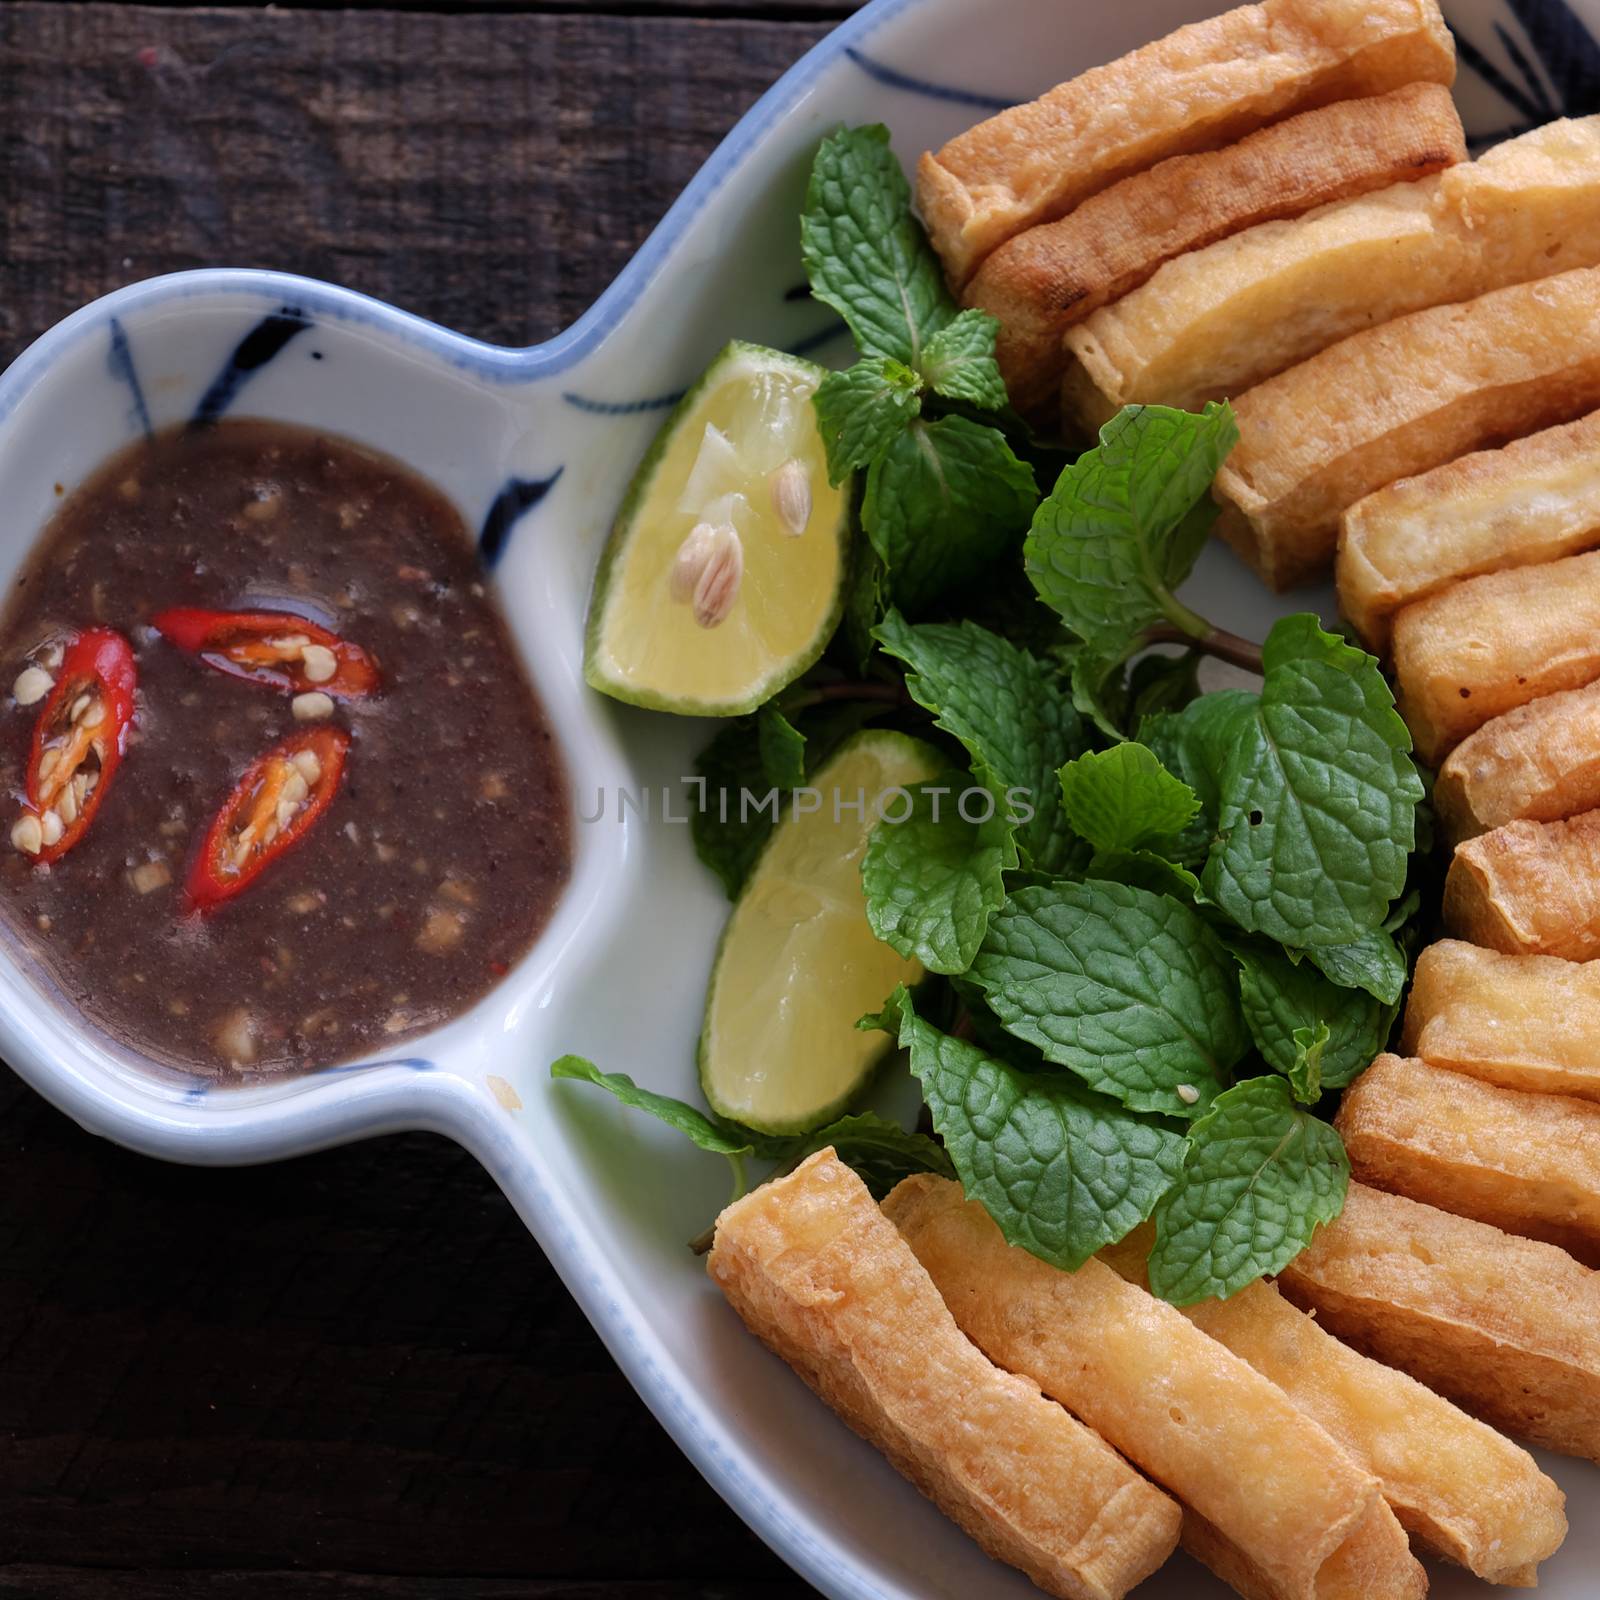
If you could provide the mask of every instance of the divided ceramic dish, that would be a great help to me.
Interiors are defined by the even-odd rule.
[[[262,1087],[223,1089],[154,1076],[107,1046],[0,955],[0,1056],[86,1128],[153,1155],[204,1164],[265,1161],[368,1135],[422,1127],[459,1139],[501,1184],[640,1393],[697,1466],[757,1532],[822,1592],[842,1600],[960,1600],[1037,1594],[1024,1578],[990,1562],[746,1334],[682,1246],[724,1199],[725,1166],[602,1097],[548,1082],[548,1062],[570,1049],[670,1093],[694,1095],[693,1047],[714,945],[727,904],[689,848],[684,783],[706,727],[613,706],[584,689],[579,657],[592,569],[629,474],[667,406],[730,336],[822,355],[846,350],[831,314],[801,291],[796,219],[816,141],[840,122],[887,121],[905,161],[988,113],[1220,8],[1221,1],[874,0],[787,74],[728,137],[622,276],[578,325],[530,351],[487,347],[333,286],[255,271],[203,270],[137,284],[85,308],[42,337],[0,379],[0,478],[8,514],[0,542],[0,566],[8,580],[67,489],[142,430],[227,411],[327,428],[402,458],[451,496],[480,535],[484,557],[566,755],[579,818],[572,883],[539,944],[481,1004],[392,1059],[361,1063]],[[1456,98],[1475,148],[1558,115],[1600,110],[1600,0],[1446,0],[1462,59]],[[1573,1532],[1540,1586],[1554,1600],[1589,1598],[1600,1563],[1600,1470],[1543,1458],[1568,1493]],[[1255,637],[1306,596],[1275,601],[1227,554],[1210,550],[1193,585],[1202,612]],[[1225,1595],[1221,1585],[1181,1557],[1139,1591],[1155,1600]],[[1485,1589],[1463,1573],[1436,1571],[1434,1594],[1462,1598]],[[637,805],[620,821],[616,796],[626,787]]]

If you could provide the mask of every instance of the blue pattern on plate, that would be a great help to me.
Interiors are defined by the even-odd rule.
[[[553,473],[542,479],[509,478],[496,495],[483,519],[478,540],[478,550],[481,562],[488,569],[492,570],[503,555],[511,533],[522,517],[540,503],[562,475],[563,468],[558,466]]]
[[[1600,45],[1565,0],[1505,0],[1505,16],[1492,21],[1492,32],[1508,65],[1501,65],[1460,27],[1453,28],[1460,64],[1478,76],[1510,107],[1514,117],[1503,127],[1470,138],[1474,150],[1527,131],[1559,116],[1585,116],[1600,111]]]
[[[313,326],[311,319],[299,308],[286,304],[258,321],[242,338],[199,401],[189,424],[191,428],[204,427],[217,421],[228,411],[250,378],[270,363],[295,336]]]
[[[436,1063],[430,1059],[420,1057],[385,1058],[378,1061],[360,1061],[340,1064],[320,1069],[310,1076],[317,1077],[329,1077],[376,1070],[385,1067],[399,1067],[419,1073],[437,1071]],[[192,1105],[202,1102],[212,1090],[223,1086],[213,1079],[199,1079],[182,1093],[184,1102]]]
[[[109,320],[109,346],[107,356],[108,368],[114,377],[127,387],[130,394],[132,411],[144,436],[148,438],[154,433],[152,422],[127,335],[119,318],[113,315]]]
[[[991,114],[1009,109],[1020,103],[1020,99],[997,96],[958,86],[936,83],[904,72],[874,59],[855,47],[846,47],[844,54],[875,81],[888,87],[949,103],[961,104]]]

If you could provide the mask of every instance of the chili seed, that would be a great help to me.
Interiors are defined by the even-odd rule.
[[[291,702],[291,710],[296,720],[305,722],[323,720],[331,716],[334,709],[334,703],[330,696],[320,691],[312,691],[296,695]]]
[[[11,839],[15,848],[29,855],[37,855],[43,847],[42,826],[38,817],[30,813],[25,813],[15,824],[12,830]]]
[[[302,651],[301,657],[305,678],[314,683],[323,683],[333,678],[337,670],[337,659],[331,649],[319,644],[307,644]]]
[[[55,684],[50,674],[38,666],[30,665],[19,674],[13,685],[13,696],[19,706],[33,705],[43,698]]]

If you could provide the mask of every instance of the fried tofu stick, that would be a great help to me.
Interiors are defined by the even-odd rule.
[[[899,1184],[882,1206],[934,1281],[963,1331],[1000,1367],[1028,1376],[1179,1499],[1185,1508],[1184,1546],[1244,1594],[1266,1600],[1315,1600],[1317,1596],[1424,1593],[1425,1581],[1380,1494],[1380,1484],[1268,1381],[1165,1304],[1094,1259],[1068,1274],[1007,1243],[981,1204],[965,1201],[959,1183],[922,1175]],[[1340,1577],[1377,1561],[1379,1581],[1372,1588],[1353,1588]],[[1353,1539],[1363,1556],[1336,1560]],[[1368,1522],[1375,1503],[1384,1514]]]
[[[1573,418],[1600,405],[1600,269],[1585,268],[1486,294],[1462,304],[1437,306],[1358,333],[1250,390],[1235,403],[1242,438],[1216,478],[1214,493],[1223,509],[1219,530],[1273,587],[1283,588],[1321,574],[1332,560],[1341,513],[1372,490],[1501,440]]]
[[[921,160],[917,175],[917,202],[953,286],[959,289],[989,252],[1025,229],[1056,219],[1115,180],[1177,154],[1218,147],[1296,111],[1351,98],[1381,94],[1419,80],[1450,85],[1455,73],[1454,47],[1434,0],[1264,0],[1185,27],[971,128]]]
[[[1468,579],[1401,610],[1394,623],[1393,650],[1399,708],[1411,730],[1420,758],[1434,766],[1466,736],[1504,713],[1552,693],[1581,687],[1600,678],[1600,550],[1532,567],[1521,567]]]
[[[1171,157],[1098,193],[1060,220],[1029,229],[996,249],[967,286],[963,304],[990,312],[1002,322],[995,354],[1014,406],[1028,412],[1055,398],[1069,358],[1061,343],[1067,327],[1142,284],[1167,260],[1268,220],[1288,218],[1341,199],[1425,177],[1466,158],[1464,134],[1448,87],[1419,82],[1374,98],[1346,101],[1301,113],[1218,150]]]
[[[1379,1495],[1368,1506],[1360,1522],[1318,1572],[1314,1592],[1318,1600],[1417,1600],[1428,1593],[1427,1574],[1411,1555],[1405,1531]],[[1204,1564],[1246,1600],[1279,1600],[1286,1592],[1255,1566],[1243,1552],[1196,1513],[1186,1510],[1182,1538],[1184,1549]]]
[[[1600,1277],[1555,1246],[1516,1237],[1486,1224],[1353,1182],[1341,1217],[1317,1232],[1310,1246],[1283,1270],[1277,1283],[1292,1300],[1315,1311],[1328,1329],[1404,1369],[1493,1423],[1554,1450],[1600,1460]]]
[[[1600,1105],[1575,1098],[1499,1087],[1416,1060],[1384,1054],[1344,1094],[1336,1121],[1356,1176],[1364,1182],[1521,1235],[1559,1245],[1592,1267],[1600,1258]]]
[[[1077,1419],[1041,1395],[1036,1384],[997,1369],[962,1335],[927,1274],[861,1182],[828,1148],[726,1209],[719,1219],[708,1271],[749,1328],[795,1369],[822,1398],[990,1554],[1019,1568],[1046,1592],[1070,1600],[1116,1600],[1161,1564],[1177,1545],[1180,1510]]]
[[[1336,574],[1341,608],[1370,650],[1386,655],[1394,613],[1467,577],[1560,559],[1600,545],[1600,411],[1574,422],[1535,433],[1498,449],[1477,452],[1371,493],[1346,510],[1341,522]]]
[[[1520,1090],[1577,1097],[1600,1103],[1600,963],[1573,962],[1553,957],[1510,955],[1454,940],[1443,940],[1424,950],[1417,961],[1403,1025],[1401,1047],[1406,1053],[1457,1073]]]
[[[1294,219],[1262,223],[1162,265],[1148,284],[1070,328],[1065,338],[1076,363],[1068,373],[1062,394],[1067,418],[1091,430],[1126,403],[1163,403],[1197,410],[1206,400],[1234,397],[1351,335],[1407,314],[1600,261],[1600,118],[1550,122],[1431,178],[1322,207]]]
[[[1458,745],[1438,770],[1433,799],[1441,830],[1451,845],[1515,820],[1557,821],[1600,807],[1600,681],[1580,688],[1551,694],[1493,719]]]
[[[1513,822],[1457,845],[1446,878],[1442,918],[1448,931],[1455,936],[1508,954],[1556,956],[1578,963],[1600,958],[1600,810],[1553,823]]]
[[[1182,1309],[1185,1317],[1272,1382],[1381,1481],[1384,1495],[1404,1527],[1425,1546],[1493,1583],[1526,1587],[1535,1584],[1537,1564],[1558,1550],[1567,1532],[1563,1494],[1523,1449],[1410,1377],[1344,1344],[1287,1301],[1270,1283],[1256,1282],[1225,1301],[1207,1300]],[[1146,1225],[1099,1257],[1129,1280],[1142,1286],[1154,1229]]]

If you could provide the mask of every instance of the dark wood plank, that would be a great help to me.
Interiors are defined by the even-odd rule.
[[[52,1600],[324,1600],[335,1593],[426,1600],[795,1600],[805,1592],[713,1496],[635,1398],[504,1201],[466,1155],[436,1138],[398,1138],[267,1169],[213,1172],[161,1166],[89,1138],[0,1071],[0,1594]],[[213,262],[274,266],[342,281],[488,339],[547,337],[594,299],[735,117],[824,30],[816,24],[577,15],[451,16],[417,13],[2,4],[0,29],[0,362],[83,300],[148,274]]]
[[[211,264],[258,265],[302,272],[342,282],[484,338],[525,343],[549,336],[580,313],[624,263],[729,125],[827,27],[814,24],[652,18],[254,10],[209,11],[66,4],[0,6],[0,169],[8,175],[0,201],[5,293],[0,298],[0,360],[76,305],[114,286],[162,271]]]

